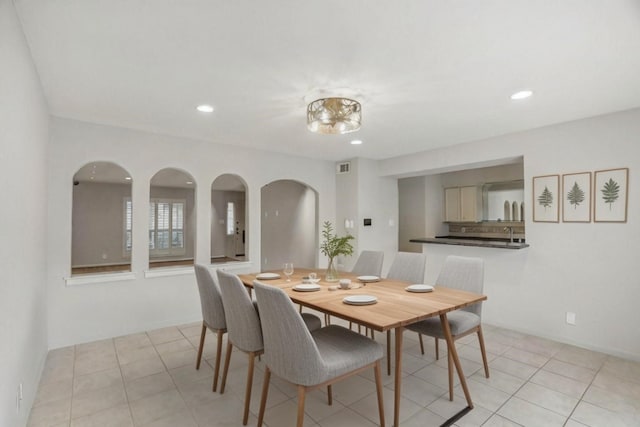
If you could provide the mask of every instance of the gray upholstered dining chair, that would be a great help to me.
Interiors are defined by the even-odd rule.
[[[233,346],[248,354],[249,362],[245,394],[245,403],[243,417],[243,425],[247,424],[249,411],[255,358],[263,353],[263,338],[258,310],[251,298],[247,289],[237,275],[218,270],[217,271],[226,318],[228,333],[227,348],[220,392],[224,393],[230,360]],[[308,313],[304,313],[299,317],[309,330],[319,329],[322,323],[318,317]]]
[[[363,250],[360,254],[351,271],[354,274],[358,276],[367,275],[376,276],[380,277],[382,270],[384,256],[384,252],[380,251]]]
[[[426,263],[426,256],[422,253],[398,252],[395,257],[393,262],[387,274],[388,279],[400,280],[408,282],[412,284],[420,284],[424,282]],[[391,376],[391,331],[387,330],[387,373]]]
[[[380,277],[382,271],[384,256],[384,251],[377,251],[363,250],[360,254],[350,273],[360,276],[376,276]],[[358,325],[358,332],[361,333],[361,325]],[[351,329],[353,323],[349,321],[349,328]],[[370,332],[373,336],[373,331]]]
[[[200,368],[207,328],[216,333],[217,339],[216,357],[212,390],[216,391],[219,374],[220,362],[222,354],[222,344],[223,336],[227,331],[225,315],[219,287],[216,279],[211,273],[207,266],[200,264],[195,264],[194,268],[200,297],[203,320],[201,334],[197,356],[196,369]]]
[[[455,256],[447,256],[436,282],[437,286],[459,289],[480,294],[483,292],[484,272],[484,261],[480,258],[475,258]],[[482,302],[448,313],[447,317],[453,341],[457,339],[475,332],[478,336],[486,377],[489,378],[489,372],[481,324],[481,317]],[[444,339],[444,335],[441,322],[439,317],[432,317],[408,326],[407,329],[417,332],[421,335],[431,336],[435,338],[436,348],[436,358],[439,358],[438,338]],[[451,401],[453,398],[453,371],[451,354],[448,350],[449,395]],[[422,354],[424,354],[424,349],[421,345]]]
[[[413,284],[420,284],[424,282],[425,269],[426,263],[426,256],[422,253],[398,252],[395,257],[393,262],[387,274],[387,278],[391,279],[407,281]]]
[[[326,385],[330,405],[332,402],[331,384],[369,368],[374,368],[380,423],[384,427],[383,391],[380,368],[380,360],[383,356],[382,346],[372,340],[338,325],[330,325],[314,331],[309,331],[301,320],[291,300],[283,290],[255,281],[254,287],[258,304],[264,339],[264,357],[266,364],[258,421],[258,427],[262,426],[269,387],[271,373],[297,386],[298,394],[297,427],[303,427],[306,392]]]

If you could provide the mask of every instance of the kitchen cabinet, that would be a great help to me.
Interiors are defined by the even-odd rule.
[[[465,186],[457,187],[445,188],[445,222],[476,222],[481,221],[482,211],[482,198],[481,187],[477,186]]]

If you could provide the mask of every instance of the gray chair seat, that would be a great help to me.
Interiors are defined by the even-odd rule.
[[[474,313],[459,310],[447,314],[447,318],[452,336],[456,336],[461,334],[480,325],[481,318]],[[433,317],[407,326],[407,329],[422,334],[437,338],[444,339],[444,335],[441,322],[439,317]]]
[[[325,372],[320,374],[301,385],[311,385],[318,384],[352,371],[362,366],[371,364],[383,357],[383,349],[381,345],[362,335],[337,325],[331,325],[311,333],[320,354]]]

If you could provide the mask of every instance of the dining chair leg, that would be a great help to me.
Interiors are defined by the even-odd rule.
[[[439,339],[434,337],[435,341],[435,348],[436,360],[439,360]]]
[[[298,385],[298,401],[297,418],[297,422],[296,427],[303,427],[304,417],[304,412],[306,392],[306,387],[302,385]]]
[[[206,333],[207,327],[203,321],[201,334],[198,352],[197,357],[196,370],[199,370],[200,367],[203,350]]]
[[[453,361],[451,353],[451,351],[448,351],[447,355],[448,363],[448,372],[449,394],[449,400],[453,402],[453,369],[454,371]]]
[[[379,359],[374,366],[375,377],[378,405],[380,421],[380,426],[385,427],[384,409],[383,398],[383,390],[381,368]]]
[[[262,427],[268,392],[271,373],[269,367],[266,367],[263,382],[262,392],[260,404],[257,427]]]
[[[391,343],[390,345],[391,339],[391,330],[387,330],[386,336],[387,342],[387,373],[390,377],[391,373]]]
[[[223,340],[224,330],[217,330],[217,341],[216,358],[214,370],[214,374],[213,385],[212,389],[215,393],[217,386],[219,375],[219,370],[221,361]]]
[[[422,334],[418,333],[420,347],[421,351],[422,356],[423,355],[425,354],[424,349],[423,337]]]
[[[490,378],[489,370],[486,353],[484,341],[483,334],[481,326],[478,326],[478,330],[477,333],[478,335],[481,352],[485,373],[486,378]]]
[[[328,401],[328,405],[331,406],[332,404],[332,386],[328,384],[327,389]]]
[[[252,387],[255,360],[257,353],[253,352],[248,353],[249,360],[249,364],[247,374],[247,380],[245,394],[245,403],[243,417],[243,425],[247,425],[249,412],[250,403]]]
[[[233,346],[231,342],[231,341],[228,340],[226,353],[225,358],[225,364],[224,366],[222,380],[220,393],[223,394],[225,389],[228,370],[232,351]]]

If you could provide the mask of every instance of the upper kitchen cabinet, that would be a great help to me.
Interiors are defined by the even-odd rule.
[[[482,191],[481,187],[475,186],[463,186],[461,187],[455,187],[445,188],[444,199],[445,197],[445,222],[478,222],[482,220]]]

